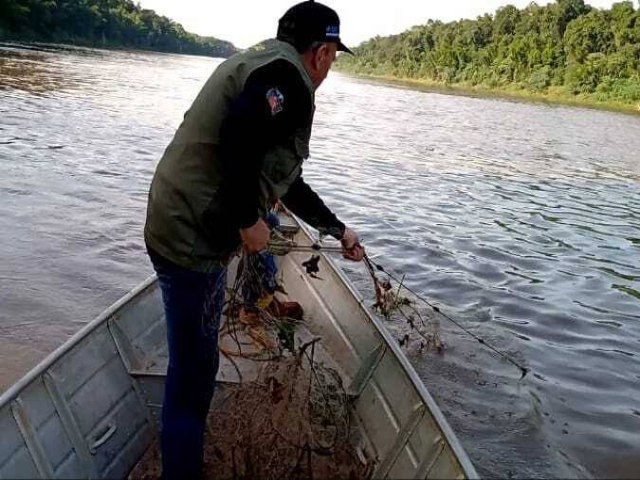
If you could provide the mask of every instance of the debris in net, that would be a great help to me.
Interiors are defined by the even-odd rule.
[[[317,347],[322,342],[319,337],[299,346],[295,345],[295,330],[304,313],[299,303],[273,300],[267,305],[253,300],[266,298],[258,285],[266,285],[259,277],[263,273],[250,258],[245,257],[239,265],[235,283],[228,291],[228,300],[225,305],[226,322],[220,332],[221,336],[230,336],[237,348],[219,350],[230,359],[242,357],[265,362],[256,381],[218,385],[213,407],[209,415],[205,440],[205,479],[305,479],[338,478],[356,480],[371,478],[375,462],[367,459],[354,447],[356,443],[351,426],[350,403],[339,373],[317,360]],[[157,444],[151,447],[129,478],[156,479],[160,477],[160,455]]]
[[[365,457],[353,447],[348,398],[339,375],[333,370],[316,361],[313,353],[314,345],[298,348],[295,354],[266,363],[257,381],[229,386],[218,386],[213,408],[208,418],[205,436],[205,458],[203,479],[264,480],[289,479],[306,480],[330,478],[356,480],[366,480],[372,477],[375,462]],[[146,453],[143,459],[130,474],[130,479],[157,480],[161,473],[159,448],[156,443]]]
[[[340,478],[357,480],[372,478],[374,460],[368,460],[356,449],[351,424],[349,399],[338,372],[318,360],[317,350],[322,340],[317,337],[302,345],[296,345],[296,328],[305,316],[302,307],[296,302],[279,300],[273,296],[274,285],[254,258],[245,255],[239,265],[234,285],[228,290],[228,299],[224,307],[226,321],[220,332],[221,338],[227,336],[232,339],[219,349],[234,365],[240,378],[240,371],[234,361],[238,357],[264,362],[256,381],[218,385],[213,407],[208,419],[205,447],[205,479],[303,479]],[[149,450],[129,478],[157,479],[161,475],[157,444]],[[315,272],[319,271],[316,258]]]
[[[515,367],[519,369],[521,373],[520,381],[524,379],[531,370],[529,367],[525,367],[521,362],[515,359],[509,354],[499,349],[490,343],[484,338],[478,335],[444,312],[436,305],[421,295],[412,290],[408,287],[404,286],[407,291],[413,295],[420,301],[431,308],[438,315],[446,319],[479,343],[495,353]],[[377,287],[378,281],[376,275],[376,270],[382,272],[390,278],[399,283],[399,289],[403,287],[404,275],[400,281],[381,265],[373,261],[365,254],[363,259],[376,285],[376,298],[379,290]],[[441,345],[437,348],[441,351],[444,345]]]
[[[415,343],[419,343],[418,352],[433,350],[440,354],[444,351],[444,344],[439,335],[440,325],[438,318],[425,319],[415,305],[415,301],[408,297],[402,296],[404,277],[399,281],[396,290],[388,279],[379,280],[370,261],[366,258],[365,262],[373,281],[376,300],[372,307],[374,311],[378,311],[386,320],[391,320],[400,315],[406,322],[410,329],[409,333],[406,333],[398,339],[399,346],[408,348]]]
[[[208,427],[210,439],[217,448],[215,461],[210,464],[212,478],[253,479],[302,479],[325,478],[366,479],[371,477],[373,465],[360,460],[350,441],[351,434],[348,398],[339,375],[333,370],[316,361],[313,354],[314,346],[304,345],[294,354],[265,364],[257,381],[228,388],[222,408],[214,412]]]
[[[302,266],[306,268],[306,273],[314,278],[319,278],[315,275],[320,272],[319,266],[320,256],[316,255],[312,255],[309,259],[302,263]]]

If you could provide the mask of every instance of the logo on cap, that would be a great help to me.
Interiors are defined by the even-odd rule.
[[[330,25],[326,27],[326,36],[329,37],[333,37],[338,38],[339,36],[339,26],[335,25]]]

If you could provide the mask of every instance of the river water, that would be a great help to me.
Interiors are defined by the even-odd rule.
[[[359,232],[371,256],[398,275],[406,274],[405,284],[428,297],[459,322],[533,370],[520,382],[520,372],[442,319],[440,329],[445,352],[419,351],[414,341],[406,352],[445,414],[483,477],[640,477],[640,117],[572,108],[436,94],[377,84],[332,74],[319,91],[311,157],[305,166],[305,176],[341,218]],[[0,388],[8,386],[92,318],[151,273],[142,240],[147,190],[155,165],[194,96],[220,60],[186,56],[4,44],[0,50]],[[368,278],[361,265],[340,263],[366,298],[373,298]],[[400,338],[409,328],[396,319],[388,327]]]

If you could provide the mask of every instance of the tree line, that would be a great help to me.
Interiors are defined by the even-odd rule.
[[[68,43],[107,47],[127,47],[169,52],[194,54],[221,57],[229,57],[237,51],[233,44],[211,37],[202,37],[185,31],[182,25],[128,0],[0,0],[0,38],[33,41]]]
[[[363,43],[355,49],[356,56],[341,55],[338,65],[348,71],[363,74],[386,75],[410,79],[421,79],[451,85],[475,86],[501,90],[520,89],[535,93],[569,95],[633,105],[640,100],[640,13],[631,1],[617,2],[609,9],[598,9],[585,4],[583,0],[558,0],[544,7],[533,3],[521,10],[511,5],[500,8],[492,15],[486,14],[474,20],[463,20],[447,23],[432,21],[394,36],[376,37]]]

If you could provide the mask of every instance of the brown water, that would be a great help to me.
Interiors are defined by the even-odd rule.
[[[519,383],[519,372],[443,321],[444,354],[407,352],[483,476],[498,477],[640,477],[640,118],[588,110],[433,94],[369,83],[333,74],[319,92],[311,158],[304,175],[343,219],[359,231],[371,255],[395,273],[407,275],[406,284],[428,296],[467,327],[531,367],[533,372]],[[153,168],[194,96],[219,61],[199,57],[44,47],[0,45],[0,385],[5,388],[92,318],[152,272],[141,241],[146,195]],[[340,262],[365,297],[372,298],[368,278],[361,266]],[[399,321],[388,326],[400,337],[406,328]]]

